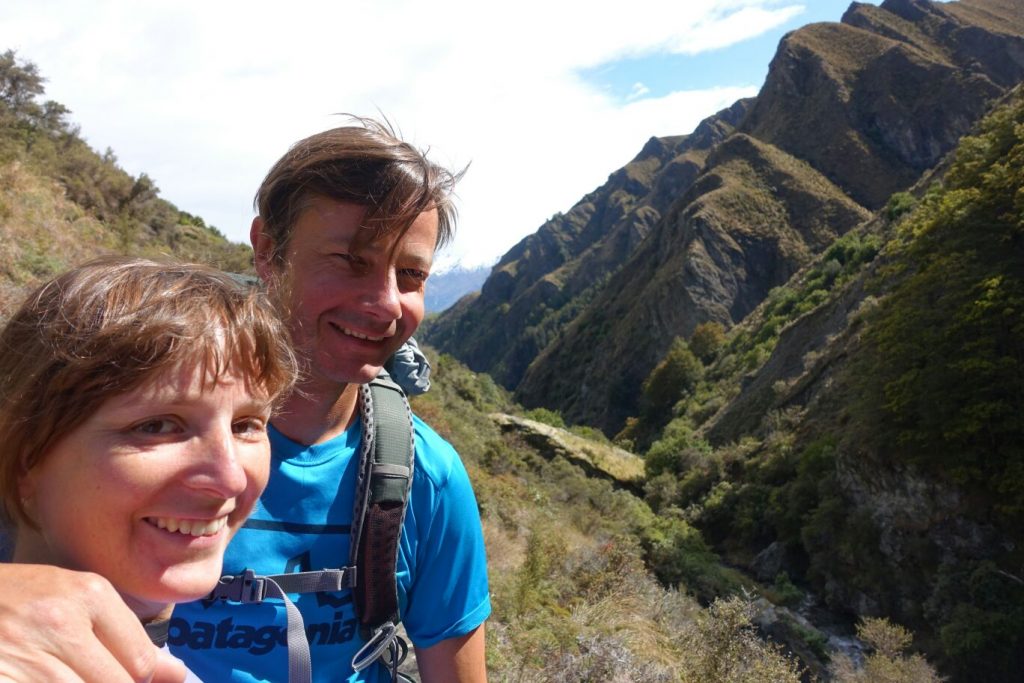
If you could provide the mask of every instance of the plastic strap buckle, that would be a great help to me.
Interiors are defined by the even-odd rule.
[[[378,660],[397,638],[397,626],[391,622],[385,622],[369,639],[366,643],[353,657],[351,664],[354,671],[359,672]]]
[[[266,595],[266,581],[256,576],[253,570],[247,569],[240,574],[223,576],[210,594],[210,599],[221,599],[244,603],[261,603]]]

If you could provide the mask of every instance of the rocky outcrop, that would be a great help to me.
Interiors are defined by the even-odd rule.
[[[532,420],[502,413],[495,413],[490,416],[503,432],[517,434],[546,458],[562,457],[581,468],[587,475],[608,480],[641,496],[644,475],[644,464],[642,459],[626,450],[579,436],[569,431]]]

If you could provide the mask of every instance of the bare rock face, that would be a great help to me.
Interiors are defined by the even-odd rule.
[[[579,201],[568,213],[555,215],[534,234],[523,239],[497,263],[478,296],[461,301],[425,327],[423,337],[433,345],[459,358],[475,371],[487,371],[507,387],[515,387],[528,366],[607,282],[609,275],[619,269],[679,197],[699,176],[708,151],[732,132],[745,115],[751,101],[744,99],[701,123],[690,136],[651,138],[634,160],[610,175],[607,183]]]
[[[718,146],[708,160],[706,171],[597,298],[528,369],[516,395],[527,405],[548,405],[553,395],[566,416],[614,432],[635,409],[640,385],[675,337],[689,337],[698,323],[711,319],[730,325],[744,318],[774,287],[784,283],[817,252],[870,215],[814,169],[771,146],[740,133]],[[580,392],[563,391],[563,387],[582,387]],[[601,359],[615,359],[613,366]]]

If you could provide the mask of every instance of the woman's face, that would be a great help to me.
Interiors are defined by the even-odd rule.
[[[247,387],[242,379],[231,374],[204,388],[198,367],[191,366],[166,372],[135,390],[106,400],[88,419],[59,442],[20,482],[20,493],[30,516],[39,524],[39,532],[24,525],[19,529],[15,561],[52,564],[97,573],[107,578],[140,617],[151,618],[166,613],[168,605],[201,597],[218,582],[225,547],[252,509],[268,480],[270,451],[267,430],[270,407],[266,396]]]

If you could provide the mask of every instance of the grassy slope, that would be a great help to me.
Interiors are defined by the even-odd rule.
[[[150,256],[171,255],[188,260],[203,261],[237,272],[251,271],[251,251],[247,246],[230,243],[215,229],[163,199],[154,183],[144,173],[135,179],[119,167],[111,150],[101,155],[87,145],[76,128],[65,120],[68,110],[58,103],[44,100],[43,79],[32,64],[21,61],[10,51],[0,54],[0,252],[0,316],[9,312],[29,286],[83,260],[100,254],[125,253]]]
[[[702,609],[689,591],[706,600],[755,584],[717,563],[691,528],[680,520],[659,520],[643,501],[601,479],[590,478],[560,455],[543,455],[513,434],[503,434],[492,414],[523,412],[488,375],[476,375],[447,355],[435,360],[432,391],[413,399],[413,409],[458,449],[473,482],[484,523],[494,612],[488,624],[488,662],[490,678],[496,681],[704,681],[727,680],[760,683],[766,670],[775,672],[773,680],[796,683],[795,667],[752,635],[749,611],[738,623]],[[682,572],[661,581],[650,568],[660,560],[664,565],[686,565]],[[594,441],[589,447],[600,452],[606,445]],[[575,434],[576,443],[587,440]]]

